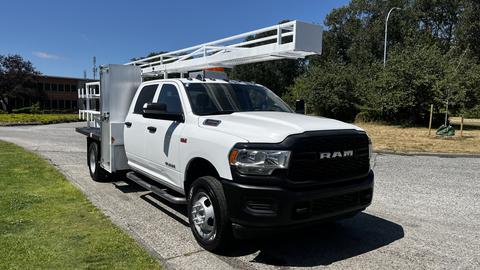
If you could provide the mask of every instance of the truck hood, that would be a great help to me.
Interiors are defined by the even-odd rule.
[[[222,115],[203,116],[199,117],[199,127],[216,130],[225,133],[242,138],[249,142],[262,143],[277,143],[282,141],[289,135],[302,133],[308,131],[331,130],[340,130],[351,129],[362,130],[357,126],[332,119],[320,117],[308,116],[294,113],[278,112],[238,112],[230,114]],[[217,120],[221,121],[218,126],[206,125],[203,122],[208,119]]]

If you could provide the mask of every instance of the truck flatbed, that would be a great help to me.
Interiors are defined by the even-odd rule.
[[[85,135],[98,141],[102,140],[101,139],[101,133],[100,128],[90,127],[78,127],[77,129],[76,127],[76,132]]]

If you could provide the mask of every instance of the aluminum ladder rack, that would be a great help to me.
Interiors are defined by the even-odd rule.
[[[98,107],[99,102],[101,93],[100,92],[100,82],[90,82],[85,84],[85,88],[78,89],[78,97],[80,105],[78,115],[79,113],[79,119],[87,121],[87,127],[99,128],[100,126],[99,122],[100,110]]]
[[[142,71],[142,76],[146,77],[162,75],[167,78],[169,73],[180,73],[181,77],[187,72],[219,67],[230,68],[237,65],[260,62],[279,59],[294,59],[303,58],[309,55],[317,54],[321,54],[322,46],[322,30],[321,26],[298,21],[288,22],[240,34],[187,48],[157,55],[133,61],[125,64],[139,66]]]

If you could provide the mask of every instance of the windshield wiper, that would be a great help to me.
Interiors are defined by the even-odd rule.
[[[238,111],[233,110],[222,110],[224,111],[219,111],[211,112],[203,114],[201,115],[218,115],[227,114],[231,114]]]

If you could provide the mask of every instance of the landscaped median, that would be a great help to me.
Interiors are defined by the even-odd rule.
[[[480,129],[472,129],[463,131],[463,136],[461,137],[458,131],[456,135],[452,137],[441,137],[435,135],[435,129],[431,129],[431,136],[428,135],[428,128],[416,127],[404,127],[396,125],[390,125],[374,123],[355,123],[366,131],[373,141],[374,150],[379,151],[408,153],[408,152],[443,153],[480,154]]]
[[[0,269],[70,269],[74,268],[109,269],[160,269],[159,263],[122,230],[113,225],[111,221],[89,202],[83,194],[78,190],[59,172],[46,161],[32,153],[12,144],[0,141]]]
[[[16,113],[8,114],[4,113],[0,113],[0,126],[11,125],[36,124],[51,124],[58,123],[79,121],[78,118],[78,114],[32,114]]]

